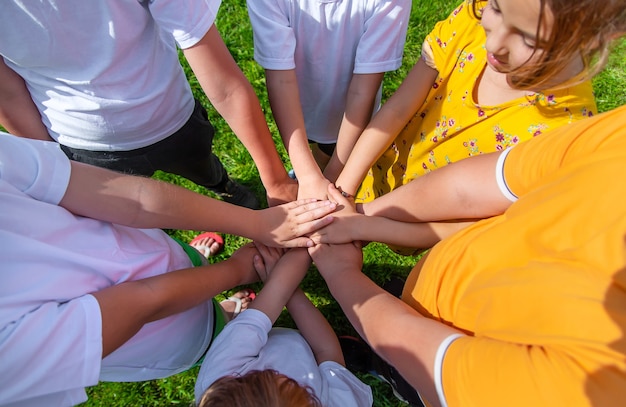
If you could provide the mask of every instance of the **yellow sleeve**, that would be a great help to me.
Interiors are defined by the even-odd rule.
[[[430,49],[429,55],[432,55],[432,61],[434,65],[429,65],[441,73],[445,73],[446,67],[450,68],[454,66],[455,62],[458,58],[458,53],[474,41],[482,41],[482,38],[476,38],[476,26],[480,26],[480,21],[473,16],[471,1],[465,1],[454,9],[447,19],[439,21],[428,35],[425,40],[423,48],[428,45]],[[479,32],[483,32],[481,27]]]
[[[535,188],[538,183],[545,183],[550,176],[569,165],[584,165],[590,161],[603,161],[621,152],[624,138],[622,126],[626,125],[626,107],[622,107],[609,112],[562,126],[518,145],[510,151],[504,163],[504,178],[508,188],[518,197]],[[605,148],[608,143],[615,144],[616,148]]]

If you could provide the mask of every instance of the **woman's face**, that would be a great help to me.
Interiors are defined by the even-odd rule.
[[[489,67],[498,72],[504,73],[509,72],[539,57],[542,52],[541,47],[550,30],[553,20],[550,11],[545,9],[541,30],[537,39],[537,27],[539,22],[540,8],[540,0],[489,0],[483,11],[481,22],[487,37],[485,45],[487,53],[487,62]]]

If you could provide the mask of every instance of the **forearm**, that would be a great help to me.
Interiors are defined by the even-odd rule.
[[[300,100],[298,84],[295,70],[265,70],[268,96],[273,115],[291,162],[299,180],[304,180],[308,177],[322,177],[322,173],[314,159],[309,147]]]
[[[309,255],[306,249],[292,249],[282,256],[264,283],[263,288],[249,307],[261,311],[267,315],[270,320],[274,323],[291,297],[305,275],[311,262]]]
[[[387,293],[362,274],[360,270],[355,269],[330,274],[326,273],[324,277],[332,294],[352,324],[359,333],[381,357],[393,365],[413,387],[417,389],[433,405],[439,405],[434,382],[434,365],[436,352],[442,341],[450,335],[459,332],[454,329],[438,322],[426,318],[400,300]]]
[[[0,124],[11,134],[18,136],[49,141],[54,141],[49,135],[45,126],[42,121],[40,114],[22,78],[5,64],[0,56]]]
[[[313,305],[302,290],[298,288],[294,293],[287,304],[287,308],[302,335],[308,342],[315,356],[317,363],[319,364],[325,361],[334,361],[345,366],[345,363],[338,339],[333,329],[321,312]]]
[[[339,132],[336,149],[330,161],[324,171],[324,175],[332,182],[336,181],[351,153],[359,137],[371,119],[377,94],[384,75],[382,72],[375,74],[358,74],[354,75],[347,93],[346,108]]]
[[[430,89],[437,76],[437,71],[429,67],[420,59],[415,65],[397,90],[381,108],[372,119],[355,145],[343,170],[337,180],[337,185],[344,191],[354,195],[358,189],[367,172],[404,127],[411,118],[423,104]]]
[[[511,203],[501,192],[496,179],[496,165],[500,152],[468,158],[441,168],[415,179],[399,188],[372,201],[362,205],[362,213],[371,216],[380,216],[405,222],[423,222],[462,219],[480,219],[503,213]]]
[[[391,117],[390,112],[386,111],[377,114],[369,125],[358,138],[351,151],[348,159],[336,180],[335,184],[343,191],[351,195],[355,195],[360,185],[368,171],[385,150],[392,142],[403,125],[398,118]],[[376,123],[382,123],[382,127],[376,127]],[[378,115],[384,114],[384,118]]]
[[[375,216],[371,217],[365,216],[362,222],[355,222],[355,238],[352,240],[369,242],[373,241],[380,242],[387,244],[418,249],[427,249],[432,247],[443,239],[472,224],[474,221],[434,222],[429,222],[425,223],[417,222],[403,222]]]
[[[230,259],[212,265],[180,270],[141,280],[127,282],[107,288],[92,294],[99,303],[102,320],[103,357],[118,348],[139,331],[145,324],[185,311],[210,300],[223,291],[239,285],[252,283],[256,275],[252,269],[251,255],[244,255],[241,260],[249,260],[249,265],[244,261]]]
[[[72,171],[68,187],[60,205],[78,215],[138,228],[165,228],[195,230],[202,230],[210,224],[215,230],[246,236],[251,234],[236,225],[253,221],[254,211],[246,208],[225,203],[172,184],[145,177],[131,176],[76,162],[71,162]]]
[[[70,163],[72,169],[69,183],[60,205],[78,215],[138,228],[162,228],[196,230],[216,230],[222,232],[251,238],[272,246],[303,247],[312,242],[306,237],[302,237],[327,224],[329,219],[324,217],[335,209],[335,205],[328,201],[303,200],[272,208],[256,211],[217,200],[178,186],[149,178],[128,175],[76,162]]]
[[[261,179],[269,194],[274,188],[278,188],[289,181],[285,168],[277,152],[258,99],[250,83],[232,57],[214,25],[201,40],[194,46],[184,50],[184,54],[203,90],[215,108],[226,121],[251,155],[259,171]]]

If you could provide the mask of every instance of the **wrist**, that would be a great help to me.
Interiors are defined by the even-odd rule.
[[[351,182],[344,180],[340,174],[335,183],[335,184],[340,191],[342,191],[342,195],[343,195],[349,198],[353,198],[356,194],[358,187],[353,185],[350,183]],[[347,194],[348,196],[344,195]]]

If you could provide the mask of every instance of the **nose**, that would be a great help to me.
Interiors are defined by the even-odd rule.
[[[500,56],[507,54],[507,41],[509,34],[506,28],[502,25],[497,25],[489,29],[485,29],[486,34],[486,38],[485,47],[488,53]]]

